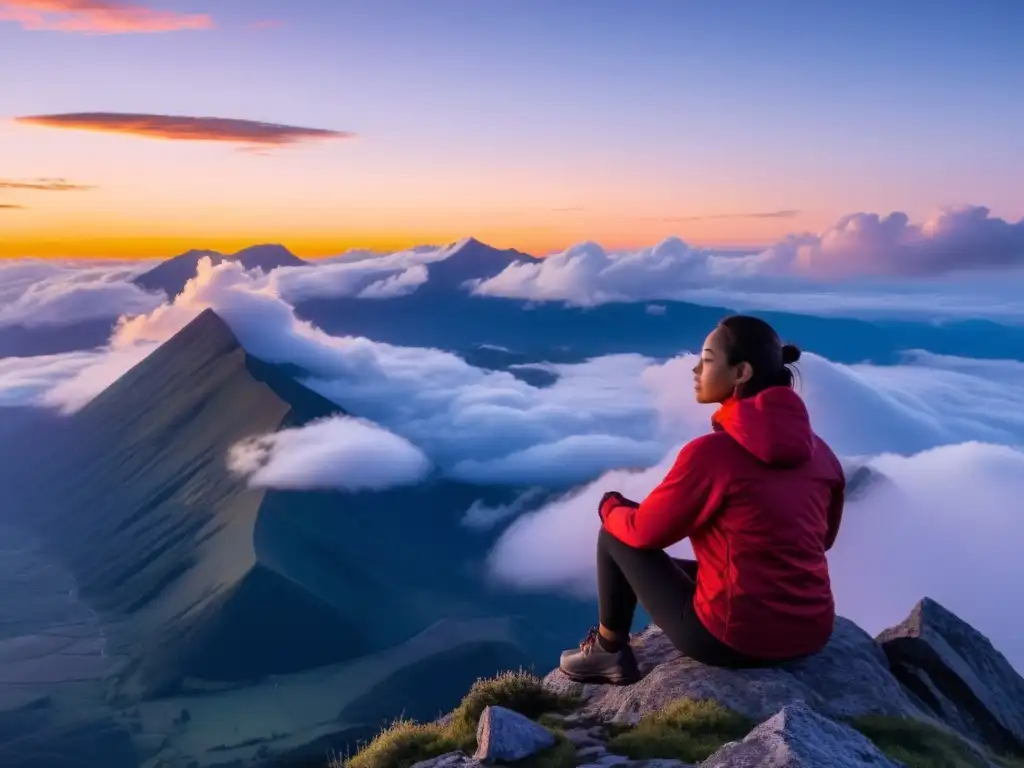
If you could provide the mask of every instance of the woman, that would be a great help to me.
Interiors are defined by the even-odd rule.
[[[562,653],[560,668],[569,677],[580,682],[634,683],[640,676],[628,639],[638,600],[679,651],[707,665],[731,667],[764,666],[822,650],[829,639],[836,616],[825,552],[834,544],[842,516],[845,482],[842,467],[826,443],[812,431],[804,401],[792,389],[799,348],[782,344],[772,326],[755,317],[733,316],[723,320],[707,338],[694,373],[696,402],[721,404],[712,419],[713,431],[686,444],[663,481],[638,505],[616,492],[605,493],[598,510],[603,525],[598,538],[597,565],[600,624],[578,648]],[[663,549],[689,536],[696,561],[674,560]]]

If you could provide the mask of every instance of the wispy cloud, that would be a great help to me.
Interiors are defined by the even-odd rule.
[[[156,139],[179,141],[214,141],[261,147],[288,145],[311,140],[332,140],[352,138],[356,135],[350,132],[316,128],[301,127],[243,119],[227,118],[105,112],[88,112],[25,116],[14,118],[17,122],[28,125],[99,132],[119,133]]]
[[[63,191],[80,191],[92,189],[92,186],[73,183],[63,178],[10,179],[0,179],[0,189],[65,192]]]
[[[22,210],[26,207],[16,204],[0,204],[0,210]]]
[[[775,210],[777,211],[755,212],[737,212],[690,216],[666,217],[653,217],[646,219],[674,223],[720,220],[780,219],[789,219],[800,215],[803,211],[796,209]]]
[[[152,33],[186,30],[209,29],[215,25],[209,14],[189,14],[153,9],[140,5],[110,0],[0,0],[0,21],[14,22],[29,30],[90,34],[115,34]]]
[[[251,29],[262,30],[269,30],[284,27],[285,23],[282,19],[261,19],[253,22],[249,25]]]

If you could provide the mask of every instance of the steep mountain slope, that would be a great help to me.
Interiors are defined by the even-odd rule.
[[[174,748],[185,765],[202,753],[250,758],[259,750],[289,754],[343,747],[404,712],[422,718],[450,705],[475,677],[550,657],[591,618],[588,604],[570,605],[555,597],[494,591],[480,569],[498,531],[481,532],[459,525],[459,518],[477,498],[489,504],[510,502],[520,489],[475,487],[433,478],[422,485],[374,493],[288,492],[254,490],[229,472],[224,457],[239,439],[344,412],[279,369],[249,356],[217,314],[208,310],[78,413],[51,424],[23,413],[25,427],[38,422],[45,433],[19,457],[0,522],[26,532],[75,584],[70,597],[98,622],[107,661],[106,699],[144,734],[175,732]],[[232,711],[247,705],[267,707],[274,722],[253,720],[262,740],[273,730],[274,746],[249,741],[216,724],[238,722]],[[181,710],[207,714],[192,727],[178,720]],[[12,451],[23,430],[12,430]],[[138,739],[140,750],[154,740]]]
[[[290,670],[301,657],[309,664],[336,659],[329,645],[351,636],[351,628],[330,606],[304,593],[285,577],[261,565],[254,544],[254,532],[264,492],[248,490],[242,480],[228,475],[223,459],[231,445],[247,435],[293,425],[341,411],[337,406],[301,387],[286,392],[273,371],[248,357],[226,325],[208,311],[72,418],[65,428],[60,451],[47,462],[44,500],[33,505],[32,525],[55,549],[77,579],[80,596],[101,613],[122,622],[116,635],[130,661],[130,680],[140,693],[157,693],[189,676],[229,679]],[[289,648],[245,642],[252,630],[270,632],[282,626],[289,627]],[[274,617],[250,605],[277,604]]]

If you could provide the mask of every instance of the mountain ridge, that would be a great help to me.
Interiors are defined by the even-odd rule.
[[[479,563],[497,532],[475,532],[458,524],[464,510],[479,498],[490,504],[511,502],[519,488],[481,487],[437,478],[417,486],[373,492],[309,491],[253,488],[227,468],[226,455],[242,439],[349,413],[301,384],[286,369],[251,356],[218,313],[207,309],[74,415],[60,417],[45,445],[27,446],[19,469],[20,493],[4,507],[5,521],[23,528],[75,581],[74,597],[99,624],[110,670],[102,682],[106,701],[130,727],[169,734],[181,758],[211,760],[234,743],[229,731],[208,725],[220,708],[256,700],[275,711],[273,751],[306,752],[324,739],[337,746],[372,736],[383,718],[430,713],[447,706],[472,679],[549,654],[559,635],[583,613],[551,597],[503,593],[477,577]],[[267,745],[246,742],[226,751],[250,759]],[[210,711],[206,720],[192,727],[179,719],[181,710]],[[279,696],[306,696],[298,710],[277,700]],[[141,750],[152,742],[128,734]],[[421,687],[430,695],[411,698]]]
[[[296,256],[284,246],[279,244],[259,244],[247,247],[231,254],[207,249],[192,249],[163,261],[151,269],[133,278],[132,282],[144,290],[155,292],[163,291],[170,299],[180,294],[187,282],[195,277],[199,262],[202,258],[209,258],[215,265],[228,261],[237,262],[246,270],[259,269],[265,272],[281,267],[295,267],[310,266],[310,264]]]

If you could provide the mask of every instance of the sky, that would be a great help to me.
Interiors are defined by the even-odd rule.
[[[591,239],[608,248],[636,248],[675,235],[693,245],[758,249],[797,232],[823,232],[849,213],[903,213],[917,223],[948,207],[982,206],[1011,223],[1024,215],[1024,101],[1023,5],[1016,0],[853,3],[657,0],[628,4],[606,0],[487,2],[479,0],[304,0],[301,4],[260,0],[0,0],[0,71],[17,73],[0,90],[0,257],[166,257],[195,246],[230,250],[261,242],[280,242],[310,259],[360,247],[389,250],[469,236],[542,255]]]

